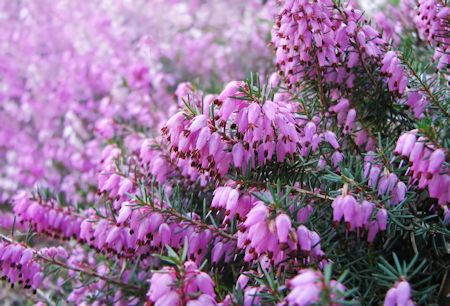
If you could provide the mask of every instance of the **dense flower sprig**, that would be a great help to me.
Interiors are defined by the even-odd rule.
[[[13,210],[15,214],[19,219],[18,221],[22,223],[27,222],[37,233],[44,233],[52,237],[63,239],[79,238],[83,219],[75,214],[57,207],[53,207],[54,203],[41,203],[38,201],[32,201],[27,193],[20,193],[14,198]]]
[[[320,245],[320,238],[317,233],[309,230],[303,225],[299,226],[297,230],[293,228],[291,219],[285,214],[279,214],[273,219],[269,219],[270,209],[263,203],[257,201],[246,217],[241,230],[238,234],[238,247],[246,249],[245,260],[248,261],[257,259],[262,254],[267,255],[269,259],[276,263],[283,261],[289,253],[298,250],[305,253],[307,262],[309,255],[320,260],[323,255]]]
[[[249,169],[266,164],[274,157],[276,161],[280,163],[290,158],[296,153],[306,156],[310,150],[317,151],[320,143],[324,140],[330,143],[335,150],[339,149],[339,145],[333,132],[329,131],[321,133],[317,126],[321,118],[316,117],[312,119],[296,114],[296,110],[299,106],[286,99],[286,95],[276,94],[273,101],[260,101],[257,97],[247,98],[252,94],[248,86],[242,82],[231,82],[225,88],[209,106],[214,114],[212,118],[205,113],[193,115],[193,113],[179,112],[169,119],[166,125],[163,129],[163,133],[177,158],[190,160],[192,166],[196,167],[202,172],[207,172],[211,176],[221,177],[225,175],[232,165],[243,172]]]
[[[340,222],[342,217],[346,223],[349,230],[355,230],[364,228],[368,231],[367,242],[373,242],[376,236],[379,231],[385,231],[388,223],[388,217],[386,209],[382,208],[377,211],[375,220],[372,220],[372,215],[375,210],[375,204],[365,200],[360,203],[351,195],[341,196],[336,197],[332,204],[333,210],[333,220],[336,222]]]
[[[418,137],[417,130],[403,133],[398,140],[394,152],[395,153],[407,158],[409,163],[408,173],[412,178],[414,183],[421,189],[428,187],[429,197],[438,199],[438,203],[445,209],[450,201],[449,193],[450,187],[450,175],[446,160],[447,156],[446,150],[442,148],[436,148],[426,137],[422,136]]]
[[[19,244],[9,243],[2,240],[0,243],[0,276],[11,284],[12,288],[16,283],[26,289],[33,289],[35,293],[40,286],[44,278],[43,270],[40,264],[34,259],[34,250]]]
[[[404,182],[400,180],[397,175],[380,166],[380,161],[376,159],[373,152],[368,152],[365,158],[364,171],[364,175],[367,179],[367,185],[378,191],[377,192],[378,196],[382,196],[385,195],[389,196],[389,203],[392,205],[396,205],[403,201],[406,197],[406,193],[408,190],[408,188]]]
[[[419,0],[417,6],[418,7],[416,16],[414,18],[414,22],[422,38],[432,45],[436,47],[434,59],[438,61],[437,69],[448,69],[448,65],[450,61],[449,50],[450,37],[448,35],[450,28],[450,23],[449,19],[450,13],[450,8],[441,1],[433,0]]]
[[[276,20],[276,24],[273,30],[273,43],[276,49],[276,65],[284,76],[286,84],[293,86],[307,79],[320,80],[324,79],[328,84],[336,86],[343,91],[352,88],[357,75],[353,68],[364,66],[368,61],[383,65],[381,72],[387,76],[389,91],[399,95],[403,94],[408,83],[408,78],[400,65],[398,59],[392,51],[386,53],[386,41],[381,38],[381,34],[369,25],[364,23],[364,16],[359,10],[349,7],[341,11],[336,9],[333,1],[285,1]]]

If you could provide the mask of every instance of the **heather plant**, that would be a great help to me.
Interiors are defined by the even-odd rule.
[[[0,275],[11,292],[23,295],[29,304],[71,305],[424,305],[449,303],[450,174],[449,137],[450,100],[448,90],[450,7],[443,0],[404,0],[388,3],[378,11],[365,14],[355,1],[309,0],[254,1],[128,1],[57,2],[40,0],[32,3],[5,2],[0,20],[5,29],[1,31],[0,119],[1,200],[0,215]]]

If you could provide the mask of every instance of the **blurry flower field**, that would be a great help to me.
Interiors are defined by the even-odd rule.
[[[59,0],[0,0],[0,305],[357,305],[449,305],[450,142],[449,117],[450,4],[445,0],[339,1],[329,0],[103,0],[81,1]]]

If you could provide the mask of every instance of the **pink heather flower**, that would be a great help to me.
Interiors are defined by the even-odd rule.
[[[416,142],[416,138],[415,134],[409,132],[405,138],[405,139],[401,153],[404,156],[409,156]]]
[[[375,204],[371,202],[364,200],[361,204],[361,211],[360,215],[362,220],[361,219],[361,224],[363,225],[367,225],[370,220],[372,213],[375,207]]]
[[[230,191],[228,198],[226,202],[226,214],[232,218],[236,212],[239,200],[239,192],[236,190],[234,189]]]
[[[400,16],[401,14],[400,10],[396,7],[392,5],[389,5],[388,8],[390,12],[389,13],[393,15],[394,18],[390,18],[386,16],[385,12],[377,12],[373,17],[376,24],[378,28],[382,30],[383,36],[386,41],[393,40],[393,46],[397,46],[400,41],[400,37],[399,33],[402,29],[401,21],[394,19]]]
[[[230,187],[217,187],[214,192],[214,196],[211,203],[211,207],[218,208],[225,208],[227,203],[229,194],[232,190],[232,188]]]
[[[406,74],[401,65],[401,62],[394,51],[388,51],[385,55],[382,61],[382,65],[381,70],[383,73],[387,74],[388,78],[388,87],[391,92],[396,92],[400,95],[403,94],[408,84],[408,78]]]
[[[368,228],[368,234],[367,241],[370,243],[372,243],[375,239],[376,236],[379,231],[379,227],[378,222],[374,221],[373,221],[369,223]]]
[[[125,223],[125,222],[129,217],[131,215],[132,211],[131,207],[128,205],[126,204],[130,204],[128,202],[124,202],[119,212],[119,214],[116,220],[118,226]]]
[[[389,306],[411,306],[415,305],[413,301],[411,299],[411,288],[408,282],[404,280],[398,282],[390,289],[389,289],[385,297],[384,304],[384,305]]]
[[[311,305],[318,302],[320,298],[321,288],[315,284],[314,283],[312,284],[305,284],[304,286],[293,289],[286,299],[288,300],[290,304],[297,305],[303,305],[301,306]]]
[[[372,187],[377,187],[380,182],[382,175],[382,170],[374,165],[371,165],[370,171],[368,176],[369,181],[367,182],[369,183],[368,185]]]
[[[413,149],[411,152],[409,160],[413,164],[419,163],[421,161],[424,151],[424,141],[419,139],[415,144]]]
[[[205,294],[201,294],[197,299],[193,300],[189,300],[186,305],[189,306],[213,306],[217,305],[217,303],[214,298],[209,295]]]
[[[236,288],[239,288],[244,289],[247,285],[249,281],[249,277],[244,274],[240,274],[236,282]]]
[[[406,138],[408,134],[406,133],[405,133],[401,135],[397,141],[396,146],[394,150],[394,153],[397,154],[401,154],[405,141]]]
[[[393,173],[391,173],[385,168],[382,170],[377,161],[374,154],[371,151],[365,158],[364,170],[364,174],[368,179],[368,185],[373,188],[378,190],[378,194],[381,195],[387,194],[391,196],[390,204],[396,205],[405,199],[408,188],[404,182],[400,181],[398,177]]]
[[[222,258],[224,251],[224,246],[222,242],[219,242],[213,246],[211,253],[211,260],[213,263],[217,263]]]
[[[336,150],[340,148],[340,146],[337,140],[337,139],[336,135],[332,132],[330,131],[326,131],[324,134],[325,141],[326,141]]]
[[[450,10],[445,4],[439,1],[431,0],[418,0],[417,11],[414,17],[414,22],[419,33],[422,39],[426,40],[430,44],[435,47],[434,60],[438,61],[437,69],[447,69],[449,62],[448,51],[449,53],[449,43],[450,39],[445,35],[441,34],[448,32],[448,18],[450,15]]]
[[[169,245],[170,243],[171,235],[172,233],[170,228],[168,224],[164,223],[159,226],[159,234],[161,238],[161,243],[164,245]]]
[[[105,243],[109,245],[112,245],[121,233],[121,229],[118,227],[112,227],[111,231],[107,234],[107,237]]]
[[[388,90],[397,95],[402,95],[408,83],[408,79],[395,53],[391,51],[386,53],[385,48],[387,43],[379,32],[365,22],[362,12],[351,7],[346,8],[343,13],[335,8],[332,1],[309,2],[299,1],[288,1],[283,3],[279,10],[272,32],[272,42],[275,48],[275,62],[277,69],[284,77],[284,81],[288,88],[299,85],[304,78],[315,79],[319,73],[324,74],[323,78],[327,84],[336,88],[351,89],[357,76],[350,68],[364,65],[361,61],[368,62],[374,62],[382,67],[381,72],[388,76]],[[350,132],[352,128],[352,114],[349,115],[346,133]],[[345,110],[335,110],[341,117]],[[342,118],[338,119],[339,124],[343,123]],[[348,56],[341,56],[341,54],[348,54]],[[323,69],[320,72],[317,66]]]
[[[336,168],[344,159],[344,157],[342,153],[338,151],[336,151],[332,154],[331,158],[333,162],[333,164]]]
[[[291,229],[291,221],[289,217],[285,214],[281,214],[277,216],[275,220],[278,239],[280,243],[285,243],[287,242],[289,233]]]
[[[345,222],[349,223],[353,220],[355,220],[354,216],[359,208],[359,205],[353,196],[350,195],[346,195],[342,200],[342,208]]]
[[[238,168],[240,168],[245,161],[244,158],[244,148],[242,144],[240,143],[236,143],[233,147],[232,151],[234,166]]]
[[[321,303],[323,294],[328,294],[328,299],[332,299],[338,303],[343,300],[342,294],[345,289],[343,285],[333,280],[330,283],[330,287],[327,287],[323,281],[323,276],[321,272],[310,269],[304,269],[299,271],[299,274],[294,278],[287,281],[287,286],[290,291],[285,300],[290,305],[306,306]]]
[[[176,113],[167,123],[162,131],[174,158],[179,165],[181,161],[187,162],[201,173],[215,179],[221,178],[233,167],[246,173],[248,166],[252,169],[271,162],[275,154],[277,162],[282,162],[298,153],[304,156],[318,150],[323,138],[317,127],[321,120],[317,115],[309,122],[302,116],[297,115],[298,105],[291,101],[292,96],[286,95],[280,100],[262,102],[256,99],[251,101],[235,96],[224,95],[224,100],[217,99],[212,105],[214,116],[210,121],[203,113],[192,118],[191,111],[186,111],[186,115],[180,118],[180,113]],[[327,136],[333,147],[338,148],[339,146],[337,139],[328,133]]]
[[[193,133],[206,126],[207,122],[207,116],[205,115],[197,115],[192,121],[189,128],[189,131]]]
[[[355,137],[356,135],[355,142],[358,146],[362,146],[363,145],[367,142],[369,137],[366,131],[362,129],[360,130],[355,132]]]
[[[210,276],[207,273],[203,272],[198,272],[197,276],[195,278],[195,282],[199,290],[203,293],[209,296],[214,298],[215,296],[214,287],[214,283]]]
[[[260,304],[261,298],[259,292],[262,289],[255,287],[247,287],[244,292],[244,306],[251,306]]]
[[[438,149],[434,151],[433,152],[430,157],[430,162],[428,168],[428,173],[434,174],[438,172],[439,171],[442,164],[445,160],[445,154],[443,150],[442,149]]]
[[[401,202],[405,199],[407,190],[407,186],[402,182],[400,180],[396,185],[393,191],[393,196],[391,200],[391,204],[397,204]]]
[[[267,206],[262,202],[258,202],[249,212],[245,221],[244,224],[245,227],[249,227],[256,224],[257,223],[266,220],[268,216],[269,212]]]
[[[199,150],[203,149],[208,142],[211,136],[211,133],[209,128],[207,127],[203,127],[205,128],[202,128],[197,139],[196,145],[196,149]]]
[[[428,101],[424,95],[420,92],[414,91],[415,92],[410,92],[408,95],[407,104],[413,111],[416,118],[422,118],[423,116],[424,111],[428,104]]]
[[[397,183],[398,182],[398,178],[394,173],[390,173],[388,174],[383,174],[380,179],[378,183],[378,193],[379,195],[391,192]]]
[[[350,109],[347,114],[347,115],[344,128],[344,133],[347,134],[351,133],[354,127],[356,118],[356,110],[354,109]]]
[[[155,304],[155,306],[164,306],[179,305],[180,303],[180,298],[178,293],[174,291],[171,291],[169,292],[158,299],[158,300]]]
[[[309,218],[309,217],[313,211],[313,207],[312,206],[308,204],[308,205],[299,209],[297,215],[297,221],[300,223],[306,223]]]
[[[345,220],[348,230],[355,230],[358,228],[364,228],[368,230],[367,240],[372,243],[379,230],[385,230],[387,226],[387,211],[383,209],[378,210],[376,217],[376,221],[371,220],[372,214],[375,208],[375,204],[365,200],[360,203],[351,195],[338,195],[332,203],[333,213],[333,222],[339,223],[342,218]]]
[[[280,77],[278,73],[272,73],[269,79],[268,84],[271,88],[275,88],[279,85],[281,77],[280,79]]]
[[[131,191],[133,187],[133,183],[130,179],[126,178],[124,179],[122,179],[119,185],[119,188],[117,194],[120,196],[122,196]]]
[[[226,85],[224,89],[219,95],[217,98],[218,100],[223,101],[227,98],[232,97],[237,93],[238,93],[240,88],[245,86],[245,83],[241,81],[232,81]]]
[[[305,137],[306,141],[311,142],[313,137],[316,132],[317,129],[315,124],[312,122],[308,122],[305,127]]]
[[[111,139],[114,135],[114,124],[113,120],[108,118],[106,118],[98,120],[95,126],[96,131],[103,137],[106,139]]]
[[[81,224],[84,219],[74,215],[69,210],[55,209],[54,207],[54,203],[46,204],[31,200],[26,193],[15,196],[13,204],[13,210],[19,221],[28,222],[32,228],[39,233],[44,232],[63,239],[78,238],[81,230]]]
[[[316,254],[320,253],[320,244],[317,243],[321,240],[316,241],[318,237],[316,237],[316,233],[312,231],[311,231],[303,225],[300,225],[297,229],[297,236],[300,248],[303,251],[310,251],[317,247],[319,247],[317,249],[318,253]]]
[[[378,210],[376,217],[376,218],[378,225],[379,230],[383,231],[386,230],[388,222],[388,215],[386,209],[382,208],[383,209]]]
[[[343,198],[345,198],[341,195],[340,195],[336,197],[331,206],[332,206],[333,210],[333,221],[336,222],[340,222],[344,214],[343,205]]]
[[[348,99],[340,99],[338,103],[330,107],[330,111],[331,111],[335,113],[339,113],[347,111],[349,107],[350,103]]]

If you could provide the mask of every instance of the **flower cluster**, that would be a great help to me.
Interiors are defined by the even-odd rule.
[[[311,269],[304,269],[299,271],[298,275],[287,281],[287,286],[290,291],[286,298],[286,303],[281,305],[295,305],[304,306],[318,304],[322,302],[326,299],[331,305],[340,305],[344,300],[343,293],[346,289],[343,285],[335,280],[332,280],[327,283],[322,273]]]
[[[438,61],[438,69],[448,69],[448,65],[450,62],[450,58],[448,54],[449,50],[449,45],[450,39],[447,34],[450,29],[449,17],[450,15],[450,8],[440,1],[434,0],[419,0],[417,5],[418,7],[417,13],[414,18],[414,22],[421,36],[432,45],[436,47],[434,59]]]
[[[415,117],[419,118],[423,117],[424,112],[426,108],[429,103],[427,98],[422,92],[418,91],[413,91],[408,94],[407,103],[407,104],[412,110],[415,116]]]
[[[313,77],[317,76],[317,70],[313,68],[317,65],[321,67],[328,65],[331,66],[338,62],[335,49],[336,45],[334,38],[335,33],[332,29],[334,25],[330,13],[333,3],[332,1],[311,2],[307,1],[286,1],[280,10],[281,14],[277,16],[276,22],[276,26],[273,30],[273,40],[276,50],[276,66],[282,71],[285,78],[285,83],[292,86],[306,77]]]
[[[388,222],[388,215],[386,209],[382,208],[377,211],[376,214],[375,220],[372,220],[372,215],[374,212],[376,207],[374,203],[364,200],[360,203],[351,195],[340,195],[332,202],[333,212],[333,220],[336,222],[340,222],[343,218],[349,230],[364,229],[368,230],[368,234],[367,238],[368,242],[373,242],[378,232],[386,230]]]
[[[12,288],[16,283],[26,289],[33,289],[34,291],[39,288],[44,278],[44,274],[41,266],[35,259],[34,250],[26,247],[22,245],[0,241],[0,276],[11,284]]]
[[[216,305],[217,303],[215,299],[214,284],[210,276],[206,273],[199,270],[197,265],[194,262],[188,261],[183,264],[182,269],[175,269],[170,267],[166,267],[159,271],[154,272],[150,280],[150,289],[147,295],[148,300],[158,305],[186,305],[190,306],[205,305]]]
[[[18,221],[22,223],[27,222],[36,232],[45,234],[60,239],[67,240],[72,238],[77,239],[80,237],[81,225],[84,219],[71,212],[56,206],[56,203],[42,203],[30,199],[28,193],[20,193],[15,197],[13,207],[14,214],[19,218]]]
[[[168,159],[163,153],[162,151],[158,149],[158,144],[153,141],[149,139],[145,139],[142,143],[140,150],[140,159],[144,170],[154,176],[159,183],[163,183],[167,180],[169,175],[175,171],[173,166]]]
[[[448,152],[442,148],[436,148],[426,137],[417,135],[417,131],[415,130],[401,135],[397,142],[394,152],[404,157],[406,157],[409,163],[408,174],[412,177],[413,183],[416,183],[420,189],[428,188],[429,197],[438,199],[438,203],[445,208],[450,201],[450,175],[446,160]]]
[[[245,261],[257,260],[261,255],[265,255],[275,263],[283,261],[287,255],[298,250],[304,253],[307,260],[309,257],[321,259],[324,254],[320,246],[320,238],[316,232],[310,230],[303,225],[299,226],[297,230],[292,226],[292,221],[287,215],[282,213],[273,218],[269,218],[271,213],[269,208],[264,202],[257,201],[247,215],[238,234],[238,240],[237,247],[245,249]]]
[[[231,165],[245,172],[248,166],[253,169],[256,164],[263,165],[275,155],[279,163],[299,150],[300,142],[305,150],[316,145],[313,141],[315,129],[303,135],[298,132],[297,127],[306,119],[298,118],[294,115],[295,105],[286,101],[266,101],[262,104],[258,101],[249,101],[242,98],[246,96],[240,89],[246,90],[244,82],[232,82],[227,85],[211,106],[214,110],[214,118],[210,118],[207,114],[200,114],[190,118],[183,112],[179,112],[169,119],[163,130],[164,135],[178,158],[191,160],[191,164],[203,171],[207,171],[212,176],[222,176],[227,173]]]
[[[389,203],[393,205],[397,205],[405,199],[408,188],[403,181],[399,180],[398,176],[394,173],[389,172],[386,168],[382,168],[379,161],[375,157],[374,152],[368,152],[365,158],[364,171],[364,175],[367,179],[368,186],[373,188],[377,190],[378,196],[389,196]]]
[[[380,68],[383,64],[381,71],[388,77],[388,90],[401,96],[409,82],[394,52],[385,52],[387,44],[379,32],[365,22],[364,16],[359,10],[349,7],[338,11],[332,1],[284,1],[283,5],[279,12],[272,35],[272,41],[276,50],[276,66],[283,75],[285,83],[290,87],[295,86],[307,79],[319,80],[324,79],[328,84],[346,91],[353,88],[357,74],[356,67],[366,67],[370,63],[377,63]]]
[[[394,46],[398,45],[401,39],[401,32],[405,26],[402,22],[402,12],[400,8],[393,5],[387,4],[386,7],[387,11],[379,11],[374,14],[373,17],[374,22],[377,27],[383,34],[383,38],[387,41],[391,41]]]
[[[336,104],[329,107],[330,114],[336,115],[337,125],[342,128],[345,135],[354,133],[354,140],[357,145],[363,148],[367,151],[373,150],[375,148],[376,140],[367,133],[366,129],[362,125],[357,119],[357,112],[355,108],[353,108],[349,100],[345,98],[340,98],[342,99],[338,99]]]
[[[225,215],[224,222],[231,220],[236,216],[238,216],[240,220],[244,220],[252,207],[255,200],[251,195],[246,194],[240,195],[239,190],[236,189],[229,186],[218,186],[214,191],[214,196],[211,202],[211,208],[217,209],[221,209],[225,210]]]
[[[86,244],[99,252],[113,254],[119,257],[133,258],[137,255],[147,257],[151,255],[151,251],[169,245],[176,247],[187,237],[190,244],[190,254],[200,263],[206,254],[205,242],[211,240],[213,235],[210,231],[203,231],[199,233],[188,222],[176,223],[164,223],[164,215],[160,212],[155,212],[147,208],[139,208],[134,204],[127,202],[122,203],[115,222],[93,216],[81,216],[67,210],[50,207],[51,203],[41,203],[29,199],[28,195],[22,194],[16,197],[14,211],[19,218],[18,222],[28,222],[36,232],[64,240],[73,239]],[[182,229],[189,226],[189,230]]]
[[[202,173],[207,173],[213,177],[220,177],[225,175],[232,165],[244,173],[250,166],[250,169],[269,163],[273,158],[279,163],[297,154],[305,156],[310,152],[317,151],[321,142],[325,140],[337,151],[340,147],[335,134],[330,131],[321,132],[319,128],[320,118],[315,116],[311,121],[305,116],[296,114],[300,106],[293,104],[285,94],[275,94],[274,101],[261,101],[255,97],[250,101],[247,97],[252,94],[247,84],[243,82],[230,82],[214,101],[209,99],[212,104],[206,107],[208,101],[204,101],[203,107],[204,111],[209,108],[214,115],[211,117],[205,113],[192,115],[191,109],[177,113],[169,119],[163,130],[166,139],[175,155],[176,159],[187,160]],[[349,118],[349,125],[353,124]]]
[[[401,62],[394,51],[388,51],[384,56],[382,60],[381,72],[388,76],[388,87],[391,92],[398,92],[399,94],[403,94],[408,84],[408,78],[405,73],[402,66],[401,67]]]
[[[209,230],[202,231],[191,224],[198,217],[190,216],[194,220],[190,222],[191,218],[180,216],[176,216],[171,220],[162,208],[158,211],[147,208],[142,208],[136,207],[129,203],[123,203],[116,220],[116,224],[104,219],[97,222],[87,219],[82,223],[81,227],[80,238],[87,243],[93,248],[99,251],[126,257],[132,259],[137,255],[144,257],[151,256],[154,251],[162,249],[166,246],[179,247],[186,239],[189,244],[188,255],[194,260],[199,263],[204,259],[208,251],[207,247],[211,240],[215,241],[216,247],[221,246],[219,250],[213,251],[211,256],[213,261],[218,261],[224,253],[229,252],[232,245],[227,241],[223,241],[219,238],[214,238],[214,234]]]

